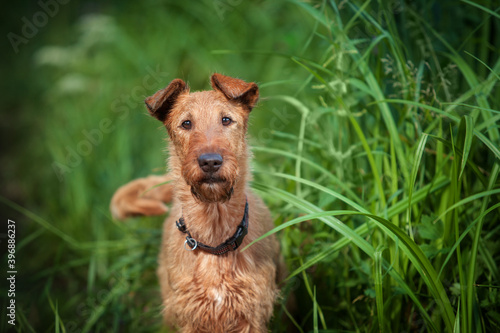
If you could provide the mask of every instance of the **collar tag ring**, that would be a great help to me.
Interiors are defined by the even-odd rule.
[[[185,250],[188,250],[193,251],[197,248],[198,244],[196,240],[192,238],[188,237],[187,236],[185,243],[184,241],[184,246]],[[191,246],[194,242],[194,246],[192,248]],[[188,244],[189,248],[186,247],[186,244]]]

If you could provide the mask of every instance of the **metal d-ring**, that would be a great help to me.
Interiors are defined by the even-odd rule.
[[[184,245],[185,250],[188,250],[193,251],[197,248],[198,244],[196,240],[192,238],[189,238],[187,237],[185,242]],[[186,246],[187,243],[192,244],[190,243],[194,242],[195,246],[191,248],[190,246],[189,250]]]

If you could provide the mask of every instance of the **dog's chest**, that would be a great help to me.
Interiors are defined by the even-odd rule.
[[[259,304],[263,299],[263,294],[274,292],[275,286],[273,272],[263,272],[261,268],[256,267],[252,260],[243,256],[237,259],[236,256],[230,258],[226,257],[206,257],[195,260],[191,276],[184,276],[181,281],[172,281],[175,285],[174,291],[176,301],[183,304],[182,308],[189,307],[193,307],[209,310],[213,314],[230,309],[234,310],[244,308],[248,308],[250,304]]]
[[[214,303],[215,307],[219,308],[222,304],[227,295],[221,288],[214,287],[214,288],[209,289],[207,292],[208,295],[207,296],[211,298]]]

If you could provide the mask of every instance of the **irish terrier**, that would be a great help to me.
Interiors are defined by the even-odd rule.
[[[210,80],[213,90],[190,93],[188,85],[180,79],[175,79],[166,87],[145,100],[148,111],[165,125],[169,138],[169,173],[165,176],[151,176],[133,181],[117,190],[111,202],[112,215],[120,219],[136,215],[155,215],[170,212],[164,224],[158,271],[164,310],[163,315],[166,322],[184,332],[208,333],[247,332],[266,332],[278,291],[277,283],[285,272],[279,251],[279,244],[273,235],[262,240],[241,253],[240,249],[271,229],[273,225],[268,208],[249,188],[248,181],[252,178],[249,169],[249,159],[251,155],[247,146],[246,136],[249,114],[259,98],[259,92],[256,84],[214,73]],[[169,211],[164,202],[173,201]]]

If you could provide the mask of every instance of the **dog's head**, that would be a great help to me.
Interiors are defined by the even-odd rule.
[[[240,177],[241,169],[245,169],[247,156],[246,137],[248,118],[250,112],[257,102],[259,95],[258,86],[254,83],[247,83],[241,80],[215,73],[211,78],[211,83],[213,90],[190,93],[188,85],[180,79],[175,79],[164,89],[147,98],[145,102],[151,115],[158,119],[166,126],[170,139],[171,158],[177,159],[174,164],[180,165],[181,175],[189,186],[194,197],[203,202],[221,202],[229,199],[236,183]]]

